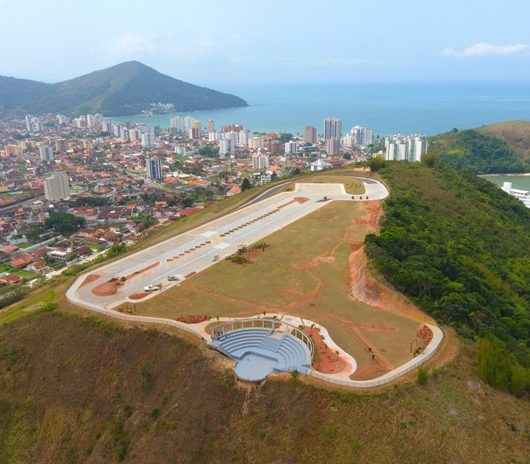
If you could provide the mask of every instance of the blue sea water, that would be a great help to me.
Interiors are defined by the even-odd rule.
[[[336,85],[285,85],[245,86],[221,89],[246,98],[250,107],[186,113],[202,121],[205,126],[207,119],[213,119],[218,127],[232,123],[239,123],[254,131],[275,131],[301,133],[305,125],[314,125],[322,132],[323,119],[329,116],[342,118],[344,131],[355,125],[365,125],[373,128],[381,135],[399,132],[431,135],[455,128],[470,128],[494,122],[519,119],[530,119],[530,83],[467,83],[431,83]],[[155,126],[168,127],[171,115],[156,115],[151,117],[139,115],[131,117],[114,118],[123,121],[135,121]]]

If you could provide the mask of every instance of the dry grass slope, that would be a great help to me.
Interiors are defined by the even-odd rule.
[[[471,364],[472,354],[466,346],[454,364],[431,376],[426,386],[413,385],[397,388],[379,396],[359,396],[349,393],[333,393],[306,385],[296,380],[270,381],[261,388],[248,392],[234,387],[232,372],[214,368],[214,359],[198,347],[159,332],[120,328],[97,319],[49,313],[31,316],[0,327],[0,463],[115,463],[120,462],[149,464],[168,463],[338,463],[473,463],[480,464],[527,463],[530,452],[530,403],[490,389],[478,380]]]

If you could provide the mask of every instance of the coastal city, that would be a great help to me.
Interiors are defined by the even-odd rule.
[[[71,118],[57,113],[2,121],[0,128],[0,287],[0,297],[4,297],[6,304],[24,293],[20,291],[61,273],[70,266],[95,259],[115,244],[133,244],[139,240],[146,229],[195,214],[209,202],[235,195],[248,188],[307,171],[321,171],[380,156],[390,160],[420,161],[427,148],[427,139],[419,135],[395,135],[383,138],[367,127],[355,126],[344,134],[341,119],[327,117],[321,129],[307,125],[301,134],[253,132],[237,123],[217,128],[213,119],[204,123],[189,116],[171,116],[169,129],[116,122],[99,114],[89,114]]]
[[[530,3],[521,0],[466,2],[241,1],[0,1],[4,44],[0,66],[0,464],[274,464],[460,464],[530,464],[530,35],[527,25]]]

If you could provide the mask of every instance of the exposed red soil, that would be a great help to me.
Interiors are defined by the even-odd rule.
[[[359,206],[367,213],[354,222],[358,225],[364,225],[368,226],[371,232],[375,232],[379,230],[379,225],[380,221],[383,211],[380,202],[366,202],[368,203],[363,203]]]
[[[305,197],[296,197],[295,196],[294,201],[301,204],[305,203],[309,201],[309,199]]]
[[[98,274],[89,274],[84,280],[80,286],[80,288],[85,286],[97,280],[102,276]]]
[[[372,276],[368,267],[368,259],[364,250],[364,246],[362,246],[351,253],[349,260],[351,287],[351,296],[361,302],[379,309],[395,313],[412,320],[422,322],[432,322],[431,318],[409,301],[401,294],[382,282]]]
[[[188,324],[194,324],[203,322],[209,320],[209,316],[205,315],[185,315],[177,318],[177,321],[182,322]]]
[[[139,292],[137,293],[131,294],[129,297],[129,299],[134,300],[140,300],[148,296],[148,294],[143,292]]]
[[[342,372],[350,367],[351,367],[348,361],[341,357],[340,354],[327,346],[322,337],[319,328],[309,327],[304,329],[305,333],[310,336],[314,344],[316,352],[312,367],[321,373],[332,374]]]
[[[97,296],[101,296],[103,297],[115,295],[117,293],[118,289],[121,285],[121,282],[118,281],[118,279],[112,279],[99,285],[92,289],[92,293]]]
[[[136,271],[124,277],[118,278],[112,278],[108,281],[95,287],[92,291],[93,295],[105,297],[115,295],[118,291],[118,289],[128,281],[158,266],[161,262],[156,262],[138,271]]]

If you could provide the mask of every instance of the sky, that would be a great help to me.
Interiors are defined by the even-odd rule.
[[[242,84],[398,82],[411,81],[524,81],[530,79],[530,2],[526,0],[450,0],[438,1],[416,0],[280,0],[148,0],[0,0],[0,74],[49,82],[60,81],[129,60],[138,60],[172,76],[199,84],[229,87]]]

